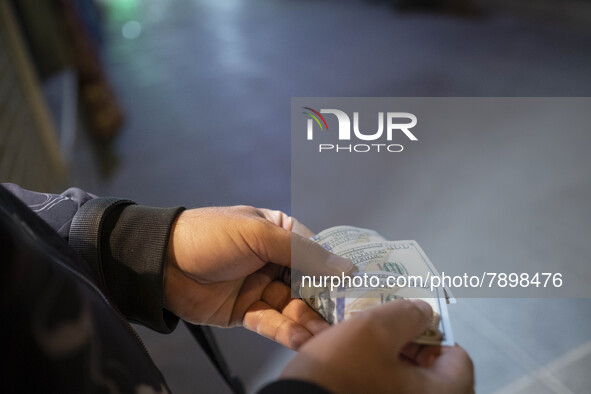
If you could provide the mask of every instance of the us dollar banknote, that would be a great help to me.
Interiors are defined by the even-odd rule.
[[[332,325],[348,319],[357,313],[380,304],[398,299],[421,299],[429,303],[434,311],[431,325],[415,342],[421,344],[454,346],[454,341],[449,318],[448,303],[456,302],[447,288],[430,288],[426,282],[416,279],[440,275],[416,241],[388,241],[375,231],[349,226],[337,226],[325,230],[310,238],[329,251],[351,260],[359,271],[346,278],[339,278],[337,288],[334,281],[329,283],[327,277],[318,278],[300,275],[294,278],[294,288],[301,298]],[[404,283],[404,286],[393,286],[393,279],[397,279],[397,283]]]

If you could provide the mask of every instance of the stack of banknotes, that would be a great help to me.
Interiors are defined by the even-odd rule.
[[[429,303],[433,309],[433,318],[431,326],[415,342],[421,344],[454,346],[454,341],[447,306],[455,301],[448,289],[440,287],[431,289],[428,283],[415,280],[419,277],[426,279],[439,274],[416,241],[388,241],[376,232],[371,230],[348,226],[338,226],[324,230],[311,238],[331,252],[351,260],[359,270],[350,277],[361,276],[353,283],[362,284],[361,275],[365,277],[365,286],[349,286],[348,282],[336,289],[330,285],[318,286],[318,280],[316,286],[310,285],[310,280],[295,279],[294,286],[300,297],[326,320],[332,324],[346,320],[355,314],[368,308],[396,299],[421,299]],[[397,282],[408,283],[404,286],[392,286],[395,277],[406,276]],[[369,286],[367,278],[374,276]],[[404,280],[413,277],[414,281]]]

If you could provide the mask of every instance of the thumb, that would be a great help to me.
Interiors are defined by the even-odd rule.
[[[405,345],[419,337],[431,324],[433,313],[431,306],[427,303],[421,300],[395,300],[371,309],[366,312],[371,315],[370,319],[385,328],[390,334],[389,342],[393,351],[399,352]]]
[[[303,236],[274,225],[270,224],[271,228],[266,233],[264,241],[266,245],[263,249],[265,255],[261,257],[268,261],[297,270],[310,275],[349,275],[357,270],[353,263],[349,260],[329,252],[321,246],[313,241]]]
[[[303,224],[296,219],[296,218],[292,217],[292,224],[291,231],[304,237],[309,238],[315,235],[314,234],[314,233]]]
[[[293,232],[308,238],[312,237],[314,233],[304,225],[295,218],[288,215],[281,211],[277,210],[271,210],[263,208],[257,209],[266,219],[275,224],[287,230],[291,230]]]
[[[353,263],[349,260],[329,252],[317,243],[296,233],[291,233],[291,265],[292,269],[301,271],[302,273],[312,275],[349,275],[357,270]]]

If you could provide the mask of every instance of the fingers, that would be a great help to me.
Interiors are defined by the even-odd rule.
[[[312,337],[311,333],[301,325],[288,318],[263,301],[257,301],[248,309],[244,317],[244,327],[294,350],[299,348],[303,343]]]
[[[471,360],[465,350],[458,346],[453,347],[441,346],[427,346],[423,345],[409,344],[402,349],[401,358],[422,369],[427,373],[422,382],[428,386],[433,387],[437,387],[437,392],[444,393],[474,393],[474,380],[473,365]],[[426,392],[426,389],[417,389],[417,391]]]
[[[293,349],[297,348],[307,340],[330,325],[308,307],[301,299],[291,299],[291,289],[284,283],[274,280],[280,267],[276,265],[268,265],[255,274],[249,276],[243,284],[234,306],[231,320],[232,324],[242,324],[247,328]]]
[[[467,352],[457,344],[455,347],[440,347],[440,354],[438,355],[433,352],[428,352],[425,357],[430,357],[432,362],[431,369],[440,380],[462,387],[473,388],[474,384],[473,371],[473,363]]]
[[[399,352],[410,342],[418,337],[430,326],[433,315],[431,306],[426,302],[419,300],[396,300],[398,301],[389,302],[369,310],[358,315],[358,316],[365,315],[371,324],[380,329],[378,333],[383,335],[383,338],[379,338],[384,341],[385,347],[389,344],[392,351]]]
[[[330,326],[325,320],[308,306],[305,302],[300,299],[295,298],[291,298],[291,288],[280,282],[276,281],[270,283],[265,289],[262,296],[262,300],[273,308],[279,311],[288,318],[303,326],[314,335],[319,333]]]
[[[257,301],[261,300],[265,288],[274,280],[275,280],[280,267],[276,265],[268,264],[257,272],[248,276],[243,282],[238,295],[236,299],[230,320],[230,325],[236,325],[243,324],[246,311]]]
[[[415,356],[414,359],[417,364],[422,367],[429,368],[433,365],[442,352],[442,346],[422,346]]]
[[[400,352],[401,358],[402,358],[406,361],[412,362],[413,364],[417,364],[416,359],[417,357],[425,346],[426,345],[417,344],[412,342],[405,345],[404,345]]]

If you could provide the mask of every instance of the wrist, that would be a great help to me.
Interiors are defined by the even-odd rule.
[[[166,266],[170,265],[176,268],[179,268],[179,263],[182,259],[182,249],[184,234],[183,236],[184,221],[185,223],[184,217],[188,211],[185,210],[178,215],[175,219],[172,225],[170,232],[169,240],[167,248],[167,256],[166,260],[167,262]]]

